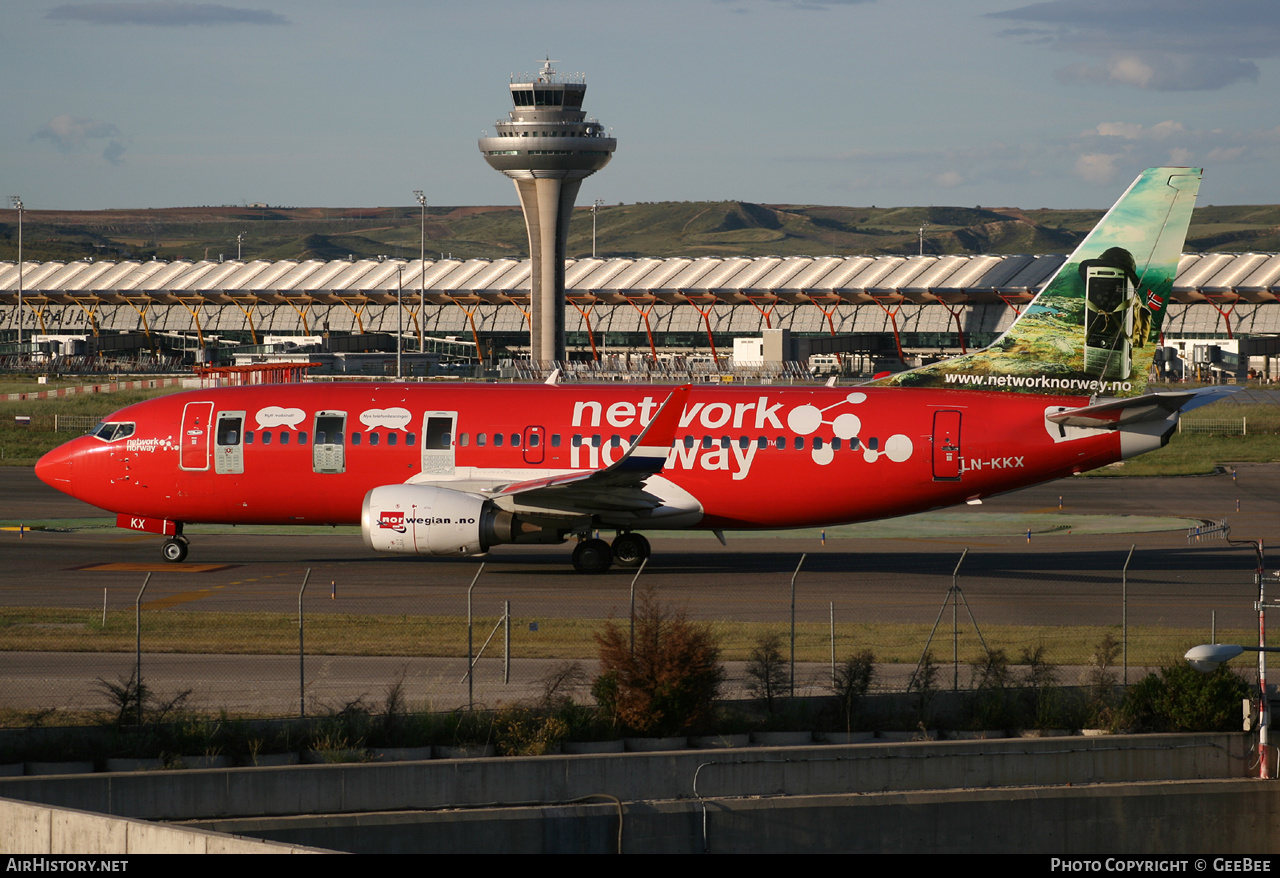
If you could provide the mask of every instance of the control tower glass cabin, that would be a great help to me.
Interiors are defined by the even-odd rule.
[[[479,139],[479,147],[488,164],[514,180],[526,222],[531,260],[531,359],[538,363],[566,359],[564,318],[565,298],[564,264],[570,215],[583,179],[608,163],[616,147],[616,139],[607,136],[598,120],[588,118],[582,108],[586,87],[584,74],[559,75],[548,58],[536,76],[518,75],[511,77],[510,90],[513,107],[507,120],[495,123],[496,135]]]

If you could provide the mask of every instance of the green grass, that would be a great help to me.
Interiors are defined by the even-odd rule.
[[[0,401],[0,465],[30,466],[43,454],[78,435],[74,432],[53,431],[53,415],[91,417],[95,422],[128,405],[171,393],[178,392],[183,388],[170,387],[152,390],[130,390],[96,394],[88,393],[50,399],[19,401]],[[28,416],[33,419],[30,427],[18,427],[15,422],[15,416]]]

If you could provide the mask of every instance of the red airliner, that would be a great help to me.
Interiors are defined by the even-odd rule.
[[[574,537],[573,565],[581,572],[602,573],[614,563],[637,567],[650,552],[643,531],[698,528],[714,531],[827,525],[891,517],[967,502],[1109,464],[1164,445],[1181,411],[1209,399],[1193,393],[1143,394],[1200,178],[1199,169],[1161,168],[1144,171],[1002,338],[986,349],[853,387],[411,384],[290,384],[190,391],[129,406],[105,419],[94,431],[47,454],[36,465],[37,476],[63,492],[118,514],[118,526],[167,535],[162,555],[175,563],[188,555],[183,523],[360,525],[367,547],[379,551],[429,555],[478,554],[503,543],[560,543]],[[600,529],[617,531],[611,544],[590,535]]]

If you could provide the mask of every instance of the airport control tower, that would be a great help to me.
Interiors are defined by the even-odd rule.
[[[608,163],[616,147],[616,139],[606,135],[599,121],[588,118],[582,108],[586,87],[584,74],[560,75],[547,58],[537,76],[519,75],[511,77],[510,89],[513,105],[508,120],[496,122],[496,136],[480,138],[479,147],[488,163],[514,180],[526,221],[532,267],[531,288],[531,358],[537,362],[565,359],[565,289],[564,266],[570,217],[582,180]]]

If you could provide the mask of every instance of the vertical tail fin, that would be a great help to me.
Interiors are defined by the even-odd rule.
[[[1145,387],[1200,182],[1202,169],[1154,168],[1143,171],[1007,331],[989,348],[877,380],[879,386],[918,386],[1012,391],[1028,393],[1122,397],[1140,395]]]

